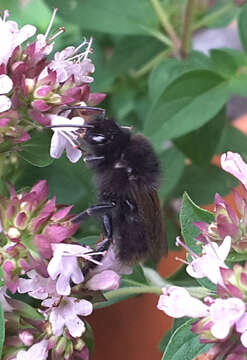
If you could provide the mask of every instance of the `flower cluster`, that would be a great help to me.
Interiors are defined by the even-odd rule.
[[[8,360],[16,359],[23,360],[34,354],[37,360],[47,359],[49,354],[55,358],[73,359],[71,358],[87,359],[88,349],[83,340],[83,335],[87,329],[82,317],[92,314],[94,298],[100,291],[118,289],[120,281],[120,274],[127,274],[131,272],[131,268],[121,265],[116,258],[113,246],[106,252],[95,251],[88,246],[78,245],[72,237],[80,224],[72,224],[70,213],[72,206],[56,205],[55,197],[48,200],[48,186],[47,181],[41,180],[32,187],[30,191],[17,194],[14,188],[10,185],[10,198],[1,198],[0,208],[1,234],[2,245],[0,255],[3,271],[2,275],[5,285],[0,288],[0,299],[7,318],[6,337],[3,359]],[[40,301],[39,312],[22,302],[13,299],[5,290],[9,289],[11,293],[27,294],[31,297]],[[87,262],[94,262],[96,266],[84,273],[83,268]],[[102,254],[102,262],[94,260]]]
[[[48,60],[48,56],[53,50],[56,37],[65,31],[61,27],[56,34],[49,35],[57,9],[55,8],[51,21],[45,34],[38,34],[34,40],[23,47],[23,43],[33,37],[37,31],[33,25],[25,25],[20,30],[16,22],[7,20],[9,16],[8,10],[4,11],[4,16],[0,20],[0,28],[2,43],[0,54],[0,151],[2,141],[8,141],[8,149],[19,143],[29,140],[28,132],[33,128],[54,125],[57,120],[59,124],[65,119],[68,124],[68,119],[60,115],[64,107],[74,105],[96,105],[104,99],[105,95],[100,93],[90,93],[90,83],[94,80],[91,76],[95,69],[89,57],[92,52],[92,37],[88,42],[85,38],[80,45],[76,47],[70,46],[55,54],[53,59]],[[65,139],[68,140],[65,132],[60,132],[60,140],[57,135],[53,140],[51,156],[57,157],[64,148]],[[66,149],[70,160],[74,162],[78,160],[79,156],[78,149],[74,149],[74,143],[69,142]],[[61,136],[63,136],[63,144],[61,144]]]
[[[215,343],[207,354],[208,359],[217,359],[221,356],[228,360],[236,359],[241,360],[247,360],[247,261],[244,266],[236,264],[231,268],[227,260],[230,251],[245,254],[247,250],[246,243],[247,219],[247,165],[238,154],[230,152],[221,156],[221,165],[223,169],[238,178],[243,186],[242,194],[233,189],[238,214],[217,194],[215,198],[215,207],[214,211],[215,221],[210,224],[203,222],[197,222],[193,224],[202,232],[194,239],[202,250],[201,255],[196,254],[177,238],[177,244],[185,247],[188,252],[190,260],[186,268],[187,272],[194,278],[207,278],[216,286],[217,292],[208,294],[203,300],[192,296],[187,289],[174,286],[163,288],[163,294],[159,298],[158,308],[170,316],[177,318],[188,316],[199,320],[193,323],[191,331],[200,336],[200,343]]]
[[[232,248],[239,253],[247,253],[247,166],[239,154],[228,152],[227,154],[223,154],[221,158],[221,167],[241,181],[242,185],[241,193],[234,189],[233,188],[233,193],[238,214],[224,201],[224,199],[218,194],[215,195],[215,207],[214,211],[215,221],[210,224],[203,222],[198,222],[193,224],[201,231],[196,240],[204,244],[210,241],[222,242],[227,235],[231,236],[232,240]]]

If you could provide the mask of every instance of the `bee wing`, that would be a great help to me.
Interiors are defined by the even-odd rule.
[[[136,195],[136,201],[139,215],[141,216],[146,227],[146,231],[148,239],[148,243],[149,253],[151,257],[154,261],[158,261],[161,256],[167,256],[168,246],[165,232],[163,214],[159,198],[156,190],[149,192],[138,192]]]

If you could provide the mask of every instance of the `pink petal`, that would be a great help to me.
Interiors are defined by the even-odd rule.
[[[111,270],[106,270],[102,272],[95,275],[90,279],[87,281],[86,285],[88,289],[96,291],[97,290],[103,290],[101,291],[109,290],[113,290],[118,288],[120,283],[120,276],[115,272]]]
[[[107,95],[103,93],[90,93],[88,101],[88,105],[94,106],[99,104],[100,103],[105,99]]]
[[[50,110],[51,106],[50,106],[43,100],[34,100],[32,103],[32,107],[36,110],[43,112]]]
[[[48,196],[49,192],[48,180],[40,180],[33,186],[30,192],[35,192],[38,202],[42,202],[46,200]]]
[[[47,116],[44,115],[40,112],[37,110],[33,109],[29,111],[29,113],[32,118],[43,126],[48,126],[50,125],[50,121]]]
[[[46,97],[48,95],[51,90],[51,86],[45,85],[37,89],[36,90],[36,95],[42,97]]]
[[[68,215],[70,211],[73,207],[73,205],[65,207],[58,211],[52,216],[51,220],[53,221],[57,221],[63,219]]]
[[[21,135],[16,139],[14,139],[15,144],[16,143],[20,143],[28,141],[32,138],[31,137],[26,131],[22,130],[21,133]]]
[[[222,169],[223,169],[231,174],[241,181],[243,185],[247,188],[247,165],[243,160],[241,156],[237,153],[234,153],[229,151],[221,156],[221,165]]]
[[[0,121],[0,127],[6,127],[9,123],[11,120],[8,118],[1,118]]]

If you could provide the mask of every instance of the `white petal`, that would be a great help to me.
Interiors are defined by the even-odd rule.
[[[66,317],[65,323],[68,329],[71,336],[76,337],[81,337],[81,336],[85,331],[86,330],[84,322],[78,317],[76,316],[74,317],[68,318]]]
[[[230,236],[226,236],[224,240],[220,246],[219,245],[218,251],[218,255],[221,261],[224,262],[228,255],[231,249],[231,238]]]
[[[51,323],[52,327],[52,331],[55,336],[60,336],[63,332],[64,325],[65,323],[64,319],[59,313],[59,308],[55,309],[53,309],[50,315],[49,319]]]
[[[60,158],[65,148],[66,143],[66,139],[57,131],[55,131],[53,135],[51,140],[50,155],[53,158]]]
[[[81,284],[79,283],[83,282],[84,278],[83,274],[79,267],[78,265],[78,267],[74,269],[73,273],[71,274],[71,278],[74,283],[77,284]]]
[[[69,142],[66,142],[66,146],[65,144],[66,149],[66,153],[69,160],[73,163],[75,163],[81,158],[82,154],[81,150],[78,149],[73,147]]]
[[[56,286],[57,293],[61,295],[69,295],[71,291],[70,282],[70,276],[67,277],[63,275],[65,274],[60,274],[57,281]]]
[[[19,45],[35,34],[36,30],[36,27],[32,25],[26,24],[28,25],[24,25],[15,36],[15,47]]]
[[[222,321],[218,321],[218,322],[214,324],[211,328],[211,332],[215,338],[216,337],[218,339],[223,339],[228,335],[230,330],[230,326],[228,322]]]
[[[6,94],[10,91],[12,90],[13,84],[12,80],[11,79],[8,75],[3,74],[1,75],[0,76],[0,94]]]
[[[87,316],[91,314],[93,310],[93,308],[92,303],[88,301],[83,299],[79,301],[76,299],[74,299],[73,303],[73,308],[77,315]]]
[[[245,331],[241,336],[241,341],[243,346],[247,348],[247,331]]]
[[[2,112],[6,111],[10,109],[12,104],[10,99],[6,96],[4,95],[0,95],[0,112]]]
[[[52,280],[55,280],[60,273],[61,272],[61,268],[62,256],[61,254],[54,254],[48,265],[47,269],[48,273]]]
[[[60,125],[61,127],[59,127],[59,131],[63,131],[68,132],[74,131],[77,129],[74,127],[62,127],[64,125],[79,125],[79,126],[84,124],[84,119],[81,117],[74,117],[71,119],[69,119],[63,116],[53,115],[54,114],[49,114],[47,117],[49,118],[51,122],[51,126],[56,125]]]

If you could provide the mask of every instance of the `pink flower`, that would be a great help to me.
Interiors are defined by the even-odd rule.
[[[56,288],[58,294],[63,295],[69,295],[71,291],[70,283],[71,279],[75,284],[80,284],[84,279],[84,277],[78,262],[77,257],[81,257],[86,260],[91,258],[87,254],[90,250],[87,248],[79,245],[61,244],[52,244],[53,256],[49,264],[47,269],[50,276],[53,280],[57,279]]]
[[[231,247],[231,236],[226,236],[223,242],[220,246],[216,242],[211,242],[203,246],[202,255],[197,257],[192,255],[193,259],[191,263],[187,266],[186,270],[190,276],[197,278],[201,278],[206,277],[215,284],[222,284],[223,282],[220,270],[220,268],[227,268],[226,264],[224,263],[230,251]]]
[[[65,326],[66,326],[71,336],[75,337],[79,337],[85,332],[86,328],[84,322],[77,316],[86,316],[91,314],[93,309],[92,305],[89,301],[85,300],[79,300],[75,298],[71,297],[63,297],[59,305],[51,310],[51,313],[49,319],[52,327],[52,331],[55,336],[59,336],[62,335]]]
[[[2,197],[0,203],[0,215],[3,235],[6,237],[7,244],[0,249],[0,253],[3,258],[2,262],[4,271],[3,276],[5,283],[12,292],[15,292],[18,286],[20,275],[32,269],[34,269],[44,276],[48,276],[46,266],[43,257],[50,259],[52,255],[51,244],[69,239],[75,232],[80,224],[73,224],[69,221],[71,217],[69,213],[71,206],[56,206],[56,198],[48,200],[48,186],[47,181],[41,180],[34,185],[30,192],[23,192],[18,195],[11,185],[10,192],[10,199]]]
[[[20,293],[28,293],[31,297],[42,300],[46,299],[49,295],[56,294],[56,282],[50,278],[46,278],[40,275],[34,270],[27,272],[29,279],[20,278],[19,282],[18,291]]]
[[[4,312],[5,312],[9,311],[8,312],[13,310],[13,307],[8,303],[7,299],[10,298],[6,293],[7,287],[8,286],[2,286],[0,289],[0,302],[2,306]]]
[[[16,360],[28,360],[32,359],[39,360],[46,360],[48,356],[48,340],[43,340],[31,346],[27,351],[24,350],[20,350],[17,355]]]
[[[29,25],[25,25],[19,30],[17,22],[11,21],[6,21],[6,19],[9,15],[7,10],[5,10],[3,19],[0,16],[0,30],[2,42],[1,41],[0,58],[0,65],[5,64],[6,65],[14,50],[18,46],[35,34],[36,30],[35,26]]]
[[[62,127],[64,125],[75,125],[82,126],[84,123],[84,119],[80,117],[75,117],[70,120],[66,117],[55,115],[49,115],[48,117],[51,121],[51,126],[55,126],[60,125],[61,127],[53,128],[51,129],[54,131],[54,135],[52,136],[50,152],[51,157],[56,158],[60,158],[65,149],[66,153],[70,161],[74,163],[78,161],[82,157],[82,152],[76,146],[76,141],[79,135],[75,132],[80,128],[74,127]]]
[[[194,318],[208,316],[209,314],[209,307],[199,300],[191,296],[187,290],[181,287],[171,286],[172,287],[162,289],[163,293],[160,297],[157,305],[158,309],[164,311],[168,315],[172,317],[177,318],[188,316]]]
[[[9,97],[2,94],[7,94],[12,90],[13,84],[13,83],[10,77],[4,74],[3,74],[1,75],[0,76],[0,112],[3,112],[9,110],[11,106],[11,101]]]
[[[87,281],[85,285],[88,289],[96,291],[97,290],[105,291],[108,290],[113,290],[118,288],[120,283],[120,276],[115,272],[111,270],[104,270],[104,271],[97,274],[93,276]]]
[[[245,312],[242,316],[236,323],[236,328],[237,332],[241,333],[241,342],[244,347],[247,348],[247,312]]]
[[[66,48],[62,51],[55,54],[54,58],[49,65],[49,69],[56,71],[57,75],[58,82],[64,82],[70,78],[73,74],[75,81],[75,85],[80,85],[83,83],[91,83],[93,80],[93,78],[87,75],[94,72],[95,68],[88,56],[91,52],[91,47],[93,39],[91,38],[88,43],[85,39],[76,49],[72,46]],[[78,51],[86,46],[86,49],[82,52],[78,54]]]
[[[228,151],[227,153],[222,155],[221,158],[221,165],[222,169],[223,169],[231,174],[237,178],[245,187],[247,190],[247,165],[243,160],[241,156],[237,153],[235,153]]]
[[[227,337],[233,325],[237,323],[238,320],[242,317],[245,312],[245,304],[242,300],[237,298],[221,299],[218,298],[210,307],[210,318],[213,323],[211,328],[211,332],[215,338],[219,339],[223,339]]]
[[[132,273],[133,269],[129,266],[120,262],[115,253],[113,244],[111,245],[104,256],[103,257],[101,261],[101,265],[94,268],[95,269],[90,270],[89,277],[96,274],[100,273],[106,270],[111,270],[120,275],[128,275]],[[98,245],[100,246],[100,242]]]

